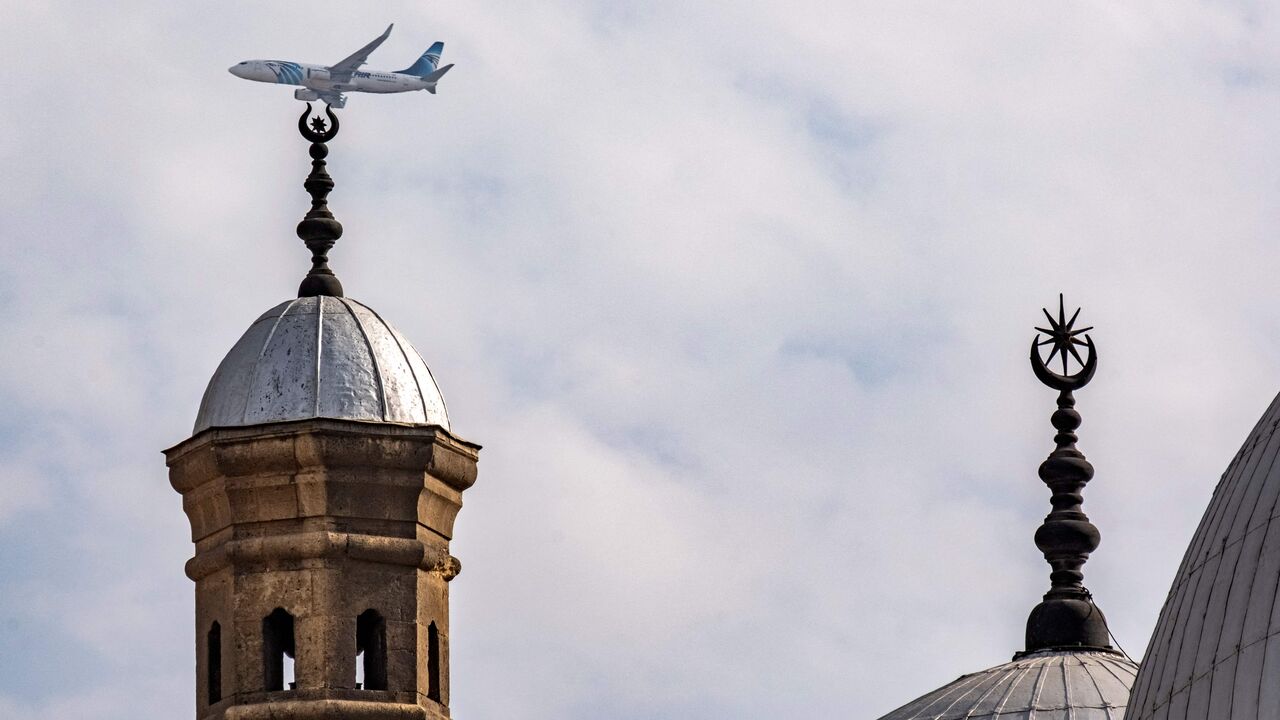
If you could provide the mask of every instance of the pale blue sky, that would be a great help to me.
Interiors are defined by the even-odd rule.
[[[962,674],[1005,661],[1020,645],[1025,615],[1047,586],[1047,569],[1030,540],[1049,503],[1034,469],[1051,448],[1053,395],[1025,367],[1032,327],[1061,290],[1097,328],[1099,376],[1079,397],[1082,448],[1099,469],[1085,504],[1105,538],[1085,575],[1124,647],[1140,655],[1177,564],[1219,474],[1278,387],[1280,191],[1280,24],[1267,4],[1226,2],[1072,3],[547,2],[533,3],[9,3],[0,8],[0,60],[8,70],[0,130],[0,600],[0,717],[156,720],[193,714],[192,588],[181,567],[192,551],[179,498],[169,486],[160,450],[187,438],[203,388],[223,354],[262,311],[291,296],[308,258],[292,229],[305,211],[307,159],[289,89],[237,80],[225,68],[250,57],[334,62],[396,22],[372,67],[403,68],[437,39],[455,66],[436,95],[353,96],[331,155],[332,207],[347,229],[331,258],[348,291],[402,329],[432,366],[459,435],[484,444],[480,476],[458,521],[454,550],[466,569],[453,585],[453,714],[476,719],[874,717]]]

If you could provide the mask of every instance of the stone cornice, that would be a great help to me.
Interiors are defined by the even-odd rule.
[[[335,469],[349,467],[421,470],[443,481],[455,490],[462,491],[474,484],[480,445],[459,439],[440,426],[414,426],[327,419],[310,419],[239,428],[211,428],[165,451],[174,488],[184,494],[214,476],[235,477],[266,472],[296,473],[315,468]],[[387,442],[396,448],[396,452],[387,452]]]
[[[186,563],[185,572],[190,579],[196,582],[228,566],[342,557],[385,564],[409,566],[440,573],[447,582],[461,571],[461,563],[443,548],[435,547],[413,539],[384,537],[341,532],[319,531],[234,540],[230,540],[195,556]]]

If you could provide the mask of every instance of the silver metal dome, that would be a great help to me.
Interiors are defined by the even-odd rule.
[[[408,341],[373,310],[347,297],[302,297],[279,304],[258,318],[223,359],[205,391],[194,427],[194,434],[212,427],[229,427],[314,418],[328,418],[450,427],[444,400],[426,364]]]
[[[1131,718],[1151,719],[1244,720],[1280,718],[1280,599],[1280,524],[1270,532],[1280,510],[1280,455],[1280,395],[1272,403],[1225,471],[1182,561],[1159,618],[1134,687]]]
[[[1138,666],[1119,654],[1102,651],[1046,651],[1028,655],[983,671],[967,675],[884,716],[883,720],[1122,720]]]

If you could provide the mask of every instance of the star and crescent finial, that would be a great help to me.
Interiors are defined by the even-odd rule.
[[[1097,364],[1097,353],[1090,336],[1085,334],[1094,327],[1074,328],[1080,313],[1079,308],[1067,319],[1063,295],[1059,293],[1059,311],[1056,319],[1047,308],[1041,309],[1049,323],[1049,328],[1036,326],[1037,331],[1048,336],[1045,340],[1037,334],[1031,348],[1030,358],[1033,370],[1042,383],[1060,391],[1076,390],[1085,386],[1093,377]],[[1072,357],[1081,368],[1074,374],[1068,375],[1069,361]],[[1062,365],[1062,374],[1055,373],[1049,367],[1058,357]],[[1043,358],[1040,347],[1051,344],[1051,350],[1047,359]],[[1076,347],[1086,348],[1087,356],[1083,359]]]
[[[1051,510],[1035,533],[1035,543],[1050,566],[1050,589],[1029,615],[1026,630],[1026,648],[1020,655],[1050,649],[1079,649],[1112,650],[1105,619],[1083,582],[1083,565],[1100,543],[1100,533],[1084,512],[1082,492],[1094,473],[1093,467],[1076,445],[1081,417],[1075,406],[1074,391],[1083,387],[1092,379],[1097,367],[1097,351],[1088,333],[1093,327],[1076,327],[1080,309],[1067,318],[1064,300],[1060,293],[1057,318],[1044,308],[1049,327],[1035,327],[1038,332],[1048,336],[1045,340],[1038,334],[1031,344],[1030,359],[1034,373],[1041,382],[1058,391],[1057,408],[1050,418],[1055,430],[1055,448],[1041,464],[1037,474],[1051,491]],[[1048,366],[1059,359],[1063,368],[1061,374],[1052,371]],[[1047,359],[1042,356],[1041,347],[1052,346]],[[1069,374],[1072,359],[1079,366],[1075,373]],[[1078,348],[1086,349],[1083,358]]]
[[[299,118],[298,129],[301,135],[311,143],[309,153],[312,160],[312,169],[303,186],[312,197],[312,206],[297,227],[297,233],[312,253],[312,267],[299,287],[299,297],[318,296],[343,296],[343,287],[328,265],[328,252],[342,235],[343,228],[327,207],[327,196],[334,187],[334,182],[327,172],[325,159],[328,153],[326,143],[336,137],[339,129],[339,120],[329,105],[324,111],[329,121],[320,116],[312,117],[312,104],[307,102],[307,107]]]
[[[299,130],[303,137],[312,143],[325,143],[336,137],[339,129],[339,121],[331,106],[326,104],[324,111],[328,118],[327,123],[324,117],[317,115],[312,118],[312,103],[307,103],[306,108],[300,117],[298,123]]]

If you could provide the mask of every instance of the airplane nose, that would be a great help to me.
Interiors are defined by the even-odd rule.
[[[242,78],[246,76],[244,74],[246,66],[241,64],[239,65],[234,65],[228,68],[228,72],[236,76]]]

